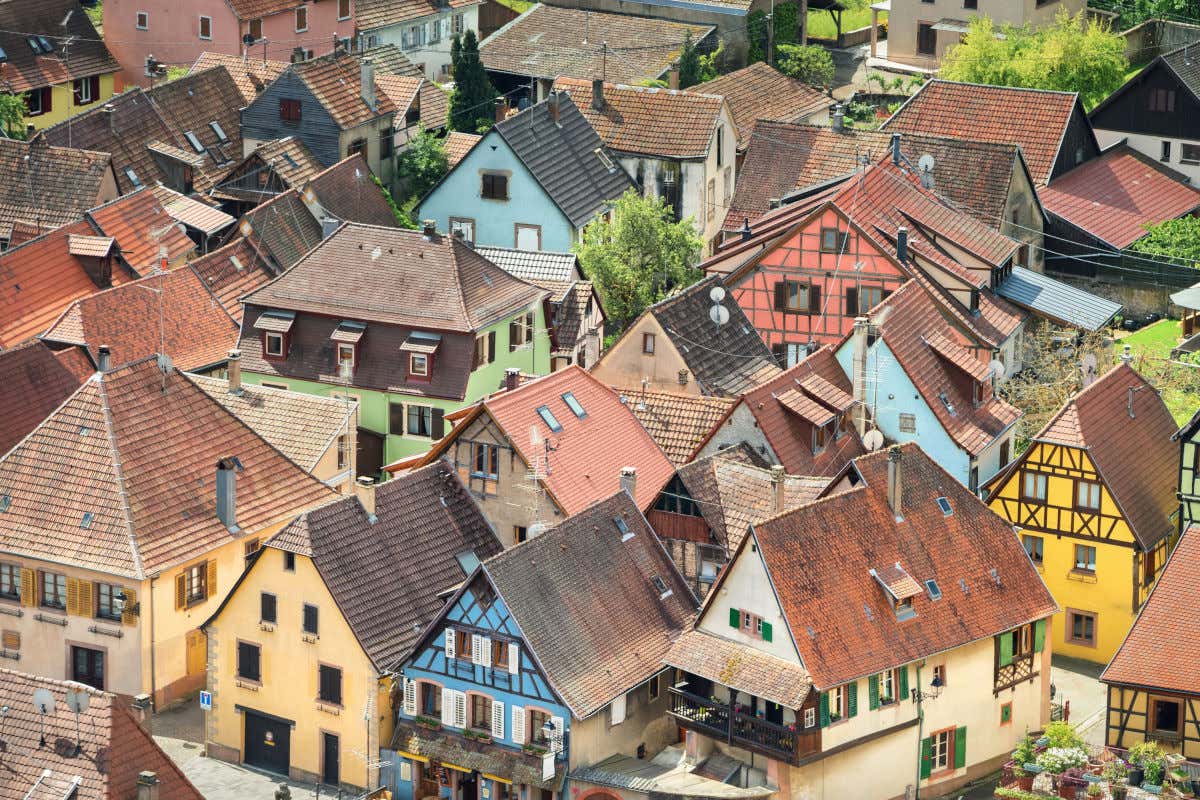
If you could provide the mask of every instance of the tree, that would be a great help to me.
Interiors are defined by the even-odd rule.
[[[701,82],[700,69],[700,58],[692,39],[690,30],[686,30],[678,62],[678,69],[679,89],[685,89]]]
[[[448,161],[442,140],[422,128],[417,134],[398,155],[396,162],[397,176],[407,196],[418,198],[422,197],[448,172]]]
[[[1148,234],[1134,243],[1130,248],[1134,251],[1152,256],[1162,257],[1194,266],[1200,266],[1200,218],[1190,216],[1166,221],[1156,224],[1147,226]]]
[[[797,45],[781,44],[776,46],[776,67],[786,75],[813,86],[824,87],[832,83],[834,75],[834,64],[829,51],[818,45],[801,46]]]
[[[27,108],[23,95],[0,93],[0,123],[9,138],[24,139],[25,135],[24,118]]]
[[[597,217],[585,227],[575,249],[582,272],[595,283],[606,312],[608,326],[615,332],[621,331],[647,307],[674,289],[689,285],[702,276],[697,267],[703,245],[690,218],[675,222],[672,208],[662,200],[645,198],[631,188],[613,204],[611,222]]]
[[[484,133],[494,123],[494,101],[499,95],[489,80],[479,55],[477,38],[473,30],[468,29],[463,35],[454,37],[451,47],[451,61],[455,85],[449,100],[449,125],[452,130],[471,133]]]
[[[996,85],[1078,92],[1087,107],[1093,106],[1121,85],[1129,65],[1124,53],[1125,39],[1104,23],[1087,19],[1082,12],[1073,17],[1063,9],[1052,24],[1040,28],[1004,26],[998,31],[991,19],[982,16],[975,19],[961,43],[950,49],[942,61],[940,77],[949,80]]]
[[[768,22],[766,13],[761,10],[754,10],[747,16],[748,58],[748,64],[766,60],[767,27]]]
[[[775,6],[773,14],[774,34],[774,42],[777,47],[782,44],[795,44],[799,42],[799,20],[797,4],[793,2],[785,2]]]

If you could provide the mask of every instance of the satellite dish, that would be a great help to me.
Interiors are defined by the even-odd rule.
[[[83,687],[68,689],[66,693],[66,705],[72,712],[78,715],[84,713],[88,710],[90,702],[90,693]]]
[[[711,320],[718,325],[723,325],[729,322],[730,318],[730,313],[728,309],[721,305],[717,304],[712,307],[709,314]]]
[[[863,436],[863,445],[869,451],[877,451],[883,446],[884,442],[883,434],[878,429],[872,429]]]
[[[726,298],[726,291],[724,287],[720,286],[714,286],[710,291],[709,296],[713,303],[720,303]]]
[[[934,170],[936,163],[935,159],[932,155],[927,153],[921,156],[918,161],[918,166],[921,171],[926,172],[931,172]]]
[[[54,713],[55,709],[55,702],[53,694],[49,689],[39,688],[34,691],[33,698],[34,710],[38,713],[44,716]]]
[[[1007,369],[1003,362],[998,359],[993,359],[988,363],[988,368],[990,376],[995,379],[1003,379],[1006,375]]]
[[[254,37],[251,34],[247,33],[242,36],[242,41],[245,46],[251,46],[255,41]]]

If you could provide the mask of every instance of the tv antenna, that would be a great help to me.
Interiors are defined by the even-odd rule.
[[[46,747],[45,726],[45,717],[55,712],[55,702],[54,697],[50,690],[45,688],[38,688],[33,693],[33,704],[35,712],[39,713],[40,727],[40,738],[39,747]]]
[[[66,706],[74,713],[76,721],[76,745],[74,753],[78,757],[82,752],[80,729],[80,715],[88,710],[90,703],[90,693],[83,685],[69,687],[66,693]]]

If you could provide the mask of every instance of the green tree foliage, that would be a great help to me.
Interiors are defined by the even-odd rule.
[[[452,130],[471,133],[485,132],[494,122],[494,100],[499,95],[489,80],[479,55],[477,37],[473,30],[468,29],[463,35],[454,37],[451,47],[451,64],[455,85],[449,100],[449,125]]]
[[[799,24],[798,7],[795,2],[784,2],[776,5],[773,12],[774,28],[774,42],[777,47],[782,44],[795,44],[799,42]]]
[[[776,46],[776,67],[786,75],[811,85],[821,87],[831,85],[834,75],[834,65],[830,52],[819,45],[802,46],[798,45],[781,44]]]
[[[607,324],[615,331],[621,331],[646,308],[674,289],[689,285],[702,276],[697,266],[703,245],[690,218],[676,222],[671,208],[661,199],[646,199],[631,188],[613,204],[611,222],[598,218],[585,227],[575,249],[582,271],[596,284],[607,315]]]
[[[25,138],[24,116],[27,110],[24,95],[1,93],[0,98],[0,123],[10,138],[21,139]]]
[[[1089,7],[1113,12],[1119,14],[1116,25],[1117,29],[1126,29],[1152,18],[1159,18],[1194,23],[1200,19],[1200,0],[1090,0]]]
[[[422,197],[448,172],[448,161],[442,140],[422,128],[420,131],[398,155],[396,162],[397,174],[406,195],[418,198]]]
[[[1147,227],[1148,234],[1133,244],[1131,249],[1137,252],[1153,256],[1163,257],[1193,266],[1200,267],[1200,218],[1190,217],[1169,220]]]
[[[721,74],[721,68],[724,63],[724,44],[723,40],[713,52],[699,57],[699,82],[702,83],[713,80]]]
[[[747,20],[747,33],[749,45],[748,52],[748,64],[766,60],[767,30],[767,22],[766,13],[757,9],[749,14]]]
[[[943,59],[939,77],[950,80],[996,85],[1079,92],[1086,106],[1093,106],[1121,85],[1129,65],[1124,53],[1125,40],[1103,23],[1087,20],[1082,13],[1074,17],[1064,10],[1059,13],[1052,25],[1039,28],[1005,26],[998,31],[991,19],[981,16],[974,20],[962,42],[951,49]],[[1004,39],[997,38],[997,32],[1004,34]]]
[[[686,33],[678,61],[679,89],[685,89],[701,82],[700,67],[700,59],[689,29]]]
[[[400,227],[412,230],[418,229],[417,224],[411,219],[411,215],[400,209],[397,205],[391,193],[377,176],[372,176],[374,182],[383,195],[389,206],[397,222]]]

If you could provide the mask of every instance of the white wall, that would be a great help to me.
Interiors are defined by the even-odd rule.
[[[1124,139],[1133,149],[1182,173],[1190,178],[1193,185],[1200,186],[1200,163],[1185,163],[1181,161],[1182,145],[1185,144],[1200,147],[1200,140],[1178,139],[1108,130],[1096,129],[1095,132],[1101,148],[1106,148]],[[1170,161],[1161,161],[1162,141],[1169,141],[1171,145]]]
[[[478,35],[478,4],[462,8],[450,10],[408,21],[401,24],[364,32],[360,36],[363,47],[370,48],[391,44],[401,48],[409,59],[416,65],[424,65],[425,76],[429,79],[442,84],[452,79],[449,73],[451,42],[453,38],[453,18],[458,15],[463,16],[462,31],[473,30]],[[425,45],[418,47],[404,47],[406,33],[412,26],[424,26]],[[431,31],[438,30],[438,41],[430,42]]]

